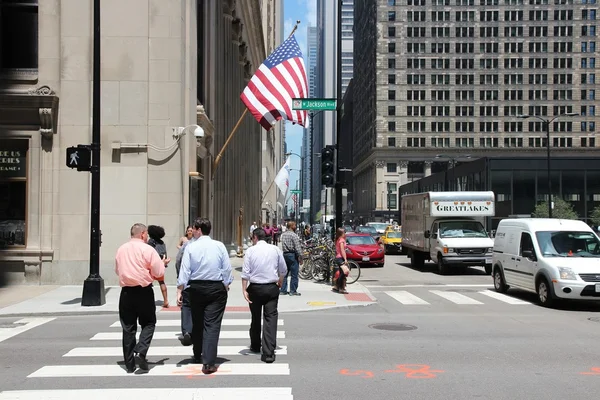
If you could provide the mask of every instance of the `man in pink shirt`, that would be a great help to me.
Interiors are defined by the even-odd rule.
[[[141,370],[148,371],[148,363],[146,357],[155,329],[156,321],[156,307],[152,282],[158,277],[164,276],[165,270],[165,265],[169,260],[165,259],[161,260],[157,252],[147,244],[148,237],[147,226],[136,222],[131,229],[131,239],[117,250],[115,261],[115,271],[119,278],[119,283],[122,288],[119,301],[119,315],[123,333],[123,353],[127,374],[135,371],[136,360]],[[136,342],[136,334],[138,319],[142,330],[137,345]]]

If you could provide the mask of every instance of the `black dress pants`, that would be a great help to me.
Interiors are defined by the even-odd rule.
[[[193,326],[192,319],[192,314],[190,300],[190,291],[188,287],[182,291],[181,319],[181,325],[182,335],[189,334],[191,335]]]
[[[275,283],[261,284],[250,283],[247,289],[248,294],[251,302],[249,306],[251,313],[250,340],[252,349],[256,350],[262,347],[262,354],[266,356],[270,356],[274,355],[276,344],[278,313],[279,286]],[[261,340],[261,315],[264,310],[264,323],[262,329],[262,343]]]
[[[202,363],[211,366],[215,365],[217,356],[217,351],[222,319],[224,314],[228,296],[227,289],[222,281],[198,281],[194,280],[189,282],[189,286],[192,315],[192,333],[193,353],[196,360],[202,360]]]
[[[134,352],[139,354],[145,358],[154,334],[156,322],[156,312],[155,299],[152,285],[144,287],[140,286],[132,287],[122,287],[119,302],[119,315],[121,324],[123,331],[122,345],[125,364],[127,368],[135,368]],[[142,330],[138,341],[136,344],[136,335],[138,320]]]

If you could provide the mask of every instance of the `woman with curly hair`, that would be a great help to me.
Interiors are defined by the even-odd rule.
[[[148,243],[151,246],[155,249],[165,264],[165,267],[167,267],[170,260],[167,257],[167,253],[166,246],[162,239],[165,235],[165,231],[163,227],[158,226],[154,225],[149,225],[147,229],[149,238]],[[163,298],[163,308],[169,308],[169,302],[168,298],[167,287],[164,281],[164,276],[159,277],[154,277],[159,283],[161,291]]]

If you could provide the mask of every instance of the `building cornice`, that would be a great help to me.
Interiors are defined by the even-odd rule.
[[[48,86],[41,86],[36,88],[31,88],[27,90],[20,90],[10,89],[0,91],[0,110],[1,120],[6,121],[10,121],[12,125],[38,125],[40,133],[44,138],[50,139],[53,135],[57,133],[57,128],[59,104],[59,98],[53,89]]]

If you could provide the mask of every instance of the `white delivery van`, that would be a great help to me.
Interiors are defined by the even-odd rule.
[[[540,303],[545,306],[550,306],[556,298],[595,300],[600,300],[600,241],[595,233],[586,223],[576,220],[548,219],[525,218],[523,219],[505,219],[500,221],[496,232],[493,259],[493,277],[495,290],[503,293],[510,287],[536,292]]]
[[[493,241],[489,236],[484,227],[485,217],[494,216],[494,193],[490,191],[485,192],[466,191],[462,192],[426,192],[401,196],[402,249],[411,258],[411,265],[415,268],[422,268],[426,260],[431,260],[437,263],[439,272],[443,274],[453,267],[484,266],[487,274],[491,274],[492,268],[492,255]]]

